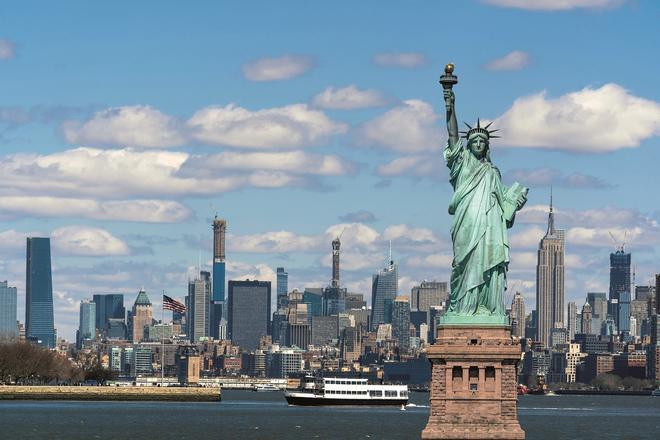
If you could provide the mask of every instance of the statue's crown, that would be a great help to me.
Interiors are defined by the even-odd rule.
[[[496,138],[500,137],[492,134],[498,131],[498,129],[492,130],[487,130],[492,124],[492,122],[488,123],[485,127],[480,127],[480,121],[478,118],[476,127],[472,127],[468,124],[464,122],[464,124],[468,127],[468,131],[463,131],[459,132],[464,135],[467,140],[476,135],[483,135],[488,139],[492,138]]]

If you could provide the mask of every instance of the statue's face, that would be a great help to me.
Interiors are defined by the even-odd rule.
[[[474,136],[470,141],[470,149],[477,159],[481,159],[485,157],[488,149],[488,140],[481,136]]]

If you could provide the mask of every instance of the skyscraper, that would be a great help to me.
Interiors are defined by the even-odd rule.
[[[377,329],[379,324],[392,322],[392,308],[394,300],[397,295],[398,287],[398,277],[397,266],[390,257],[389,265],[384,269],[373,275],[372,280],[372,313],[371,324],[372,330]]]
[[[626,298],[630,298],[631,294],[631,254],[625,252],[622,245],[615,252],[610,254],[610,276],[608,313],[613,319],[616,324],[619,331],[624,331],[624,328],[629,328],[629,316],[625,319],[626,323],[619,319],[619,310],[620,296],[625,291],[628,295]]]
[[[213,301],[225,301],[225,237],[227,224],[225,219],[218,219],[216,214],[213,223],[214,240],[213,247]]]
[[[18,336],[17,315],[17,287],[9,287],[7,281],[2,281],[0,284],[0,338],[7,336],[12,337]]]
[[[278,307],[285,307],[288,290],[288,274],[283,267],[278,267],[276,270],[277,294],[277,303]]]
[[[331,242],[332,250],[332,278],[329,286],[323,289],[322,298],[322,312],[324,316],[330,316],[345,312],[346,308],[346,300],[347,288],[341,288],[340,281],[340,248],[341,244],[340,239],[340,235]]]
[[[210,288],[210,272],[200,271],[200,275],[196,279],[189,281],[188,292],[188,299],[189,303],[188,312],[188,335],[192,343],[198,342],[201,338],[209,336],[210,322],[210,309],[211,303],[210,299],[211,295]]]
[[[78,347],[80,348],[84,340],[91,340],[96,338],[96,303],[89,300],[83,300],[80,302],[79,317],[79,326],[77,336]]]
[[[576,333],[578,333],[577,324],[577,307],[575,302],[568,302],[567,327],[567,334],[568,342],[572,341]]]
[[[619,332],[630,332],[631,300],[631,293],[627,291],[620,291],[619,294],[617,311],[616,316],[618,321],[617,326]]]
[[[27,237],[26,289],[26,337],[41,341],[42,345],[51,348],[55,347],[56,339],[54,325],[50,244],[50,239],[41,237]]]
[[[448,286],[447,282],[427,281],[422,281],[419,286],[414,286],[411,290],[411,310],[428,312],[431,306],[442,306],[448,298]]]
[[[396,296],[393,304],[392,317],[392,327],[393,337],[397,339],[400,348],[405,351],[410,348],[410,305],[408,297],[404,296]]]
[[[216,339],[220,339],[220,326],[225,313],[225,286],[226,282],[225,275],[225,249],[226,221],[223,219],[218,219],[216,214],[213,223],[213,228],[214,236],[213,247],[212,292],[210,298],[210,303],[208,304],[209,312],[208,335]]]
[[[564,230],[555,229],[553,208],[551,195],[550,209],[547,232],[539,243],[536,277],[536,301],[538,314],[537,329],[537,340],[549,347],[551,343],[551,328],[564,328]]]
[[[522,339],[525,335],[525,306],[524,299],[523,295],[519,292],[515,292],[514,296],[512,300],[511,308],[512,328],[512,334]]]
[[[228,323],[230,340],[247,351],[252,351],[258,348],[261,337],[270,334],[271,294],[271,283],[257,280],[234,281],[230,280],[228,284]]]
[[[595,334],[593,333],[599,334],[599,331],[594,332],[592,320],[592,307],[589,302],[585,302],[582,309],[581,318],[581,333],[588,334]]]
[[[103,332],[107,330],[108,324],[110,319],[117,320],[122,319],[124,322],[126,318],[126,311],[124,305],[124,298],[123,294],[93,294],[93,301],[95,304],[95,325],[96,329]]]
[[[133,343],[141,342],[144,338],[144,327],[152,324],[153,316],[152,305],[144,289],[141,289],[137,296],[132,309],[129,315],[129,330],[131,339]]]
[[[332,274],[331,287],[338,288],[340,287],[340,245],[341,247],[340,237],[336,237],[332,242]]]
[[[603,322],[607,319],[608,311],[608,307],[607,294],[604,292],[587,292],[587,300],[591,307],[591,328],[593,334],[600,334],[600,330]]]

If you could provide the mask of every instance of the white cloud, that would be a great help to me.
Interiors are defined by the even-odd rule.
[[[555,218],[555,224],[557,228],[563,228],[573,226],[578,226],[594,228],[633,227],[658,228],[658,222],[652,218],[635,210],[608,207],[597,209],[575,210],[558,208],[556,203],[554,208]],[[526,223],[547,224],[549,209],[547,205],[527,205],[517,214],[516,222],[521,223]]]
[[[514,8],[530,10],[549,11],[561,11],[581,8],[596,9],[612,8],[623,4],[626,0],[481,0],[486,3],[502,7]]]
[[[65,122],[62,127],[65,138],[71,143],[99,146],[127,146],[151,148],[171,147],[183,144],[186,139],[176,119],[148,106],[123,106],[125,107],[110,108],[97,112],[88,120],[84,122],[70,120]]]
[[[228,241],[230,252],[267,253],[303,252],[313,250],[318,250],[322,244],[318,236],[302,236],[289,231],[274,231],[265,233],[237,236],[230,235]]]
[[[405,224],[387,226],[383,233],[383,238],[386,240],[406,239],[412,242],[423,243],[437,243],[439,240],[433,231],[427,228],[417,228],[411,227]]]
[[[0,245],[4,249],[25,249],[27,237],[51,237],[53,250],[58,253],[71,256],[121,256],[130,254],[130,250],[127,244],[104,229],[80,225],[71,225],[55,229],[49,234],[37,231],[25,232],[10,230],[0,232]]]
[[[13,42],[9,40],[5,39],[0,39],[0,60],[9,60],[15,57],[15,46]]]
[[[276,273],[268,264],[261,263],[254,265],[241,262],[235,262],[227,264],[227,271],[228,279],[233,280],[244,280],[248,279],[252,280],[267,281],[271,281],[272,296],[275,297],[276,279]]]
[[[138,151],[130,149],[104,150],[88,148],[79,148],[45,155],[16,154],[3,157],[0,163],[0,195],[15,196],[58,196],[68,198],[78,197],[115,200],[122,197],[144,197],[210,195],[247,187],[271,188],[309,184],[308,180],[300,176],[335,175],[353,171],[354,165],[335,156],[309,155],[293,152],[249,154],[243,157],[240,153],[229,153],[216,156],[191,156],[187,153],[157,150]],[[108,203],[104,205],[106,212],[116,213],[121,207]],[[177,210],[175,204],[160,205],[159,210]],[[141,205],[144,209],[150,202],[146,201]],[[138,205],[134,203],[132,207],[138,210]]]
[[[377,107],[387,105],[388,101],[384,94],[377,90],[372,89],[362,90],[358,89],[356,85],[350,85],[342,88],[328,87],[322,92],[313,98],[312,103],[316,107],[328,109],[341,109],[345,110],[362,108]]]
[[[581,173],[575,173],[565,174],[558,169],[546,167],[526,169],[515,169],[505,172],[504,181],[518,181],[527,186],[550,186],[574,188],[608,188],[613,186],[606,181],[598,177]]]
[[[453,256],[448,254],[432,254],[424,256],[415,256],[408,259],[408,263],[411,267],[422,268],[440,268],[448,270],[451,270],[453,260]]]
[[[522,147],[537,147],[589,153],[594,152],[605,152],[637,146],[646,139],[660,134],[660,103],[634,96],[620,86],[612,83],[596,88],[587,87],[577,92],[572,92],[555,99],[548,99],[545,92],[517,99],[509,110],[495,120],[495,126],[501,129],[506,145]]]
[[[308,56],[294,55],[285,55],[277,58],[263,58],[251,61],[242,66],[243,75],[249,80],[254,81],[270,81],[291,79],[304,73],[314,66],[314,59]]]
[[[390,53],[384,53],[376,54],[373,59],[374,64],[385,67],[416,68],[427,64],[426,56],[422,53],[416,52],[392,52]]]
[[[433,108],[429,103],[419,100],[406,100],[396,107],[366,123],[361,127],[359,135],[362,142],[366,144],[371,144],[384,147],[395,151],[413,153],[428,151],[439,152],[442,143],[446,141],[446,136],[437,124],[439,115],[434,112]]]
[[[35,231],[29,232],[22,232],[11,229],[0,232],[0,245],[5,251],[9,249],[13,250],[18,249],[25,249],[26,245],[26,238],[36,236],[43,236],[43,234],[39,232]]]
[[[345,124],[332,121],[323,112],[309,108],[307,104],[296,104],[283,107],[252,111],[231,104],[224,107],[207,107],[198,111],[188,120],[187,124],[193,137],[202,142],[214,145],[223,145],[246,148],[290,148],[307,146],[321,142],[331,135],[343,133],[348,129]]]
[[[307,153],[302,151],[285,151],[281,152],[261,152],[247,153],[227,152],[202,156],[191,156],[184,166],[193,175],[205,175],[209,177],[224,171],[250,171],[254,170],[273,171],[281,171],[296,174],[310,174],[324,176],[332,176],[348,174],[355,171],[356,165],[333,155],[324,155]]]
[[[180,222],[190,217],[192,213],[187,207],[176,201],[156,200],[99,201],[91,199],[82,199],[46,196],[0,196],[0,218],[15,218],[26,215],[36,217],[79,217],[100,220],[130,221],[159,223],[164,222]]]
[[[99,228],[76,225],[54,229],[51,234],[54,248],[59,251],[70,255],[93,256],[109,256],[126,255],[130,254],[130,250],[127,244],[107,231]]]
[[[514,229],[509,236],[509,244],[511,249],[526,248],[537,248],[541,239],[546,234],[546,229],[534,226],[535,227],[530,227],[520,230],[520,228]]]
[[[379,165],[377,169],[378,176],[389,177],[404,175],[409,175],[419,177],[431,177],[437,179],[442,179],[446,177],[446,166],[440,152],[438,152],[434,155],[414,155],[399,157],[387,163]]]
[[[528,66],[531,62],[531,58],[529,54],[522,51],[517,50],[511,52],[500,58],[492,60],[485,65],[486,69],[496,71],[502,71],[519,70]]]

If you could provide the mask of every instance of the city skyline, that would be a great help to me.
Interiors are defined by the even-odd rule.
[[[18,288],[18,320],[25,317],[25,237],[42,236],[52,239],[54,316],[58,334],[73,342],[81,300],[103,293],[123,293],[129,306],[143,286],[159,310],[161,290],[181,300],[199,269],[213,271],[214,256],[226,264],[226,280],[260,279],[276,287],[276,267],[287,268],[289,288],[325,287],[331,282],[331,241],[341,235],[341,284],[370,302],[372,275],[386,264],[390,239],[399,273],[399,295],[410,295],[410,288],[425,280],[448,281],[451,262],[448,205],[450,190],[440,152],[443,143],[442,92],[437,80],[445,62],[455,61],[462,115],[469,124],[479,117],[493,120],[503,136],[492,148],[506,183],[516,180],[531,187],[529,203],[517,217],[511,240],[511,266],[507,304],[516,290],[524,294],[527,310],[534,310],[536,249],[544,233],[552,184],[557,227],[566,230],[565,300],[581,308],[588,292],[609,292],[609,256],[625,235],[640,286],[659,270],[660,212],[647,193],[657,186],[659,95],[655,87],[657,62],[637,53],[652,53],[659,37],[652,31],[659,7],[656,3],[604,2],[610,7],[553,11],[506,7],[503,0],[452,5],[424,4],[412,9],[399,4],[380,8],[352,4],[350,17],[341,6],[294,4],[284,7],[264,6],[264,15],[256,18],[247,6],[206,4],[197,10],[136,5],[128,17],[122,6],[80,4],[66,11],[44,4],[38,14],[20,3],[7,10],[7,24],[0,38],[0,77],[5,85],[0,111],[1,164],[5,178],[0,188],[1,279]],[[214,255],[211,225],[216,214],[227,220],[226,255]],[[462,24],[472,19],[482,22],[478,38],[467,34]],[[439,39],[460,34],[453,49],[440,48]],[[592,115],[569,120],[556,111],[560,106],[574,113]],[[543,124],[523,117],[527,112],[546,115]],[[337,36],[336,21],[341,19],[347,31]],[[103,33],[119,22],[124,31]],[[184,39],[168,33],[173,28],[183,30]],[[265,33],[277,21],[283,30]]]

